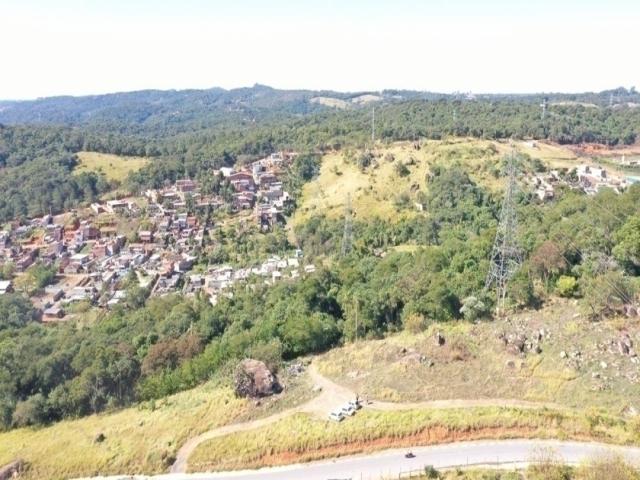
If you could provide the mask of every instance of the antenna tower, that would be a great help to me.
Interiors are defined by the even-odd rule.
[[[502,204],[499,222],[491,255],[491,262],[490,269],[485,281],[485,290],[495,285],[497,299],[496,312],[499,316],[504,310],[508,282],[519,268],[522,262],[522,253],[516,243],[517,217],[515,203],[515,195],[517,188],[516,177],[515,156],[512,152],[508,158],[507,169],[507,186]]]
[[[341,252],[342,256],[346,256],[351,252],[352,248],[353,237],[352,232],[352,212],[350,195],[348,194],[346,199],[345,210],[344,229],[341,248]]]

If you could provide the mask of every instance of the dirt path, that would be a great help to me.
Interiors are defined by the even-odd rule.
[[[189,458],[198,445],[208,440],[233,433],[256,429],[276,422],[297,413],[310,413],[325,418],[330,412],[356,397],[356,393],[346,387],[337,384],[319,373],[315,365],[311,364],[307,369],[310,378],[315,385],[321,388],[321,392],[318,396],[303,404],[261,419],[219,427],[199,435],[190,439],[178,450],[175,461],[170,470],[171,473],[186,473]],[[408,403],[383,402],[374,400],[366,403],[365,408],[381,411],[397,411],[426,408],[434,408],[439,409],[454,408],[492,407],[541,408],[566,409],[566,407],[550,403],[540,403],[507,399],[455,399],[451,400],[438,400]]]
[[[329,412],[355,398],[355,394],[348,389],[332,382],[319,374],[314,365],[310,365],[307,370],[313,383],[322,389],[319,395],[308,402],[262,419],[240,423],[232,424],[213,429],[190,439],[178,450],[175,461],[170,470],[171,473],[186,473],[188,459],[198,445],[208,440],[229,434],[259,428],[276,422],[294,414],[303,412],[325,417]]]

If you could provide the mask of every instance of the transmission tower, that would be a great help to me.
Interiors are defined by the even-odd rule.
[[[350,196],[348,193],[345,206],[344,229],[341,248],[341,252],[342,256],[346,256],[351,252],[353,239],[352,236],[352,212]]]
[[[375,107],[372,108],[371,128],[371,135],[372,149],[375,144]]]
[[[512,152],[508,159],[507,168],[507,185],[501,209],[500,217],[496,235],[491,255],[491,263],[489,272],[486,278],[485,289],[495,286],[497,299],[496,310],[498,315],[503,312],[507,291],[507,284],[522,263],[522,253],[516,243],[517,217],[515,203],[515,194],[517,189],[516,178],[515,156]]]
[[[545,118],[547,109],[547,98],[545,97],[540,105],[541,109],[541,118],[542,122]]]

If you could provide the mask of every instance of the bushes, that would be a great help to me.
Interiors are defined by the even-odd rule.
[[[556,291],[559,296],[563,297],[568,298],[572,297],[576,295],[578,289],[578,285],[577,281],[574,277],[568,276],[560,276],[556,282]]]

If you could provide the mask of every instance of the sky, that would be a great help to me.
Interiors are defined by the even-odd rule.
[[[230,88],[264,84],[279,88],[329,89],[343,91],[410,89],[443,92],[507,93],[596,91],[621,86],[640,86],[640,0],[368,0],[228,0],[0,0],[0,99],[26,99],[56,95],[81,95],[145,89]]]

